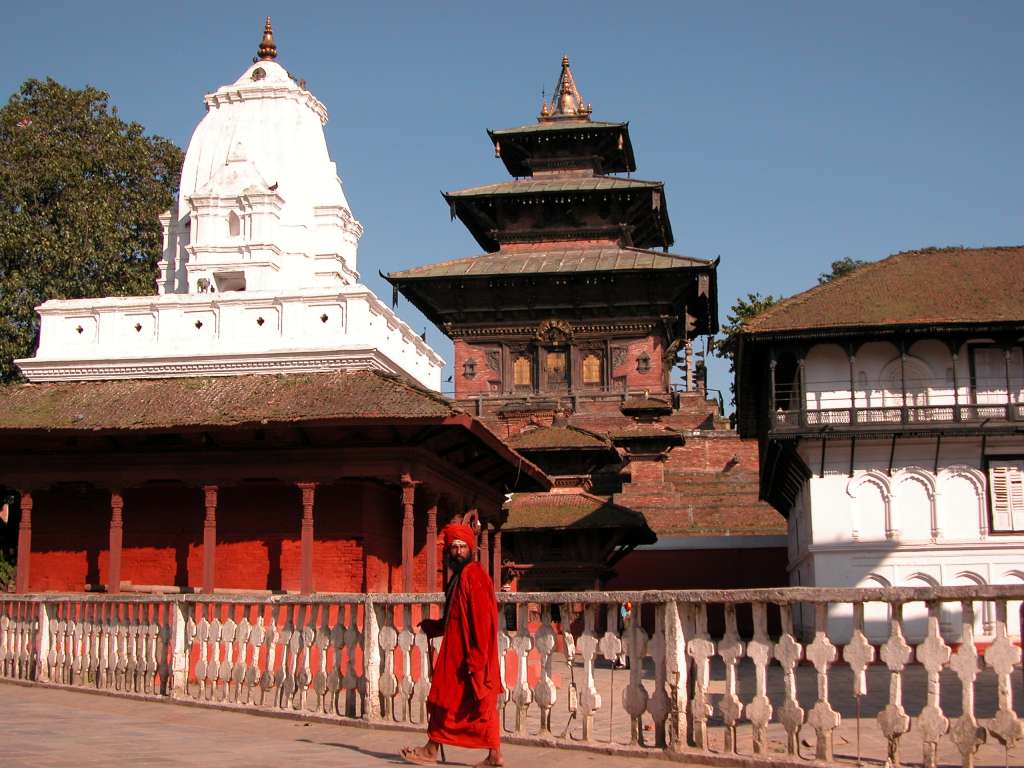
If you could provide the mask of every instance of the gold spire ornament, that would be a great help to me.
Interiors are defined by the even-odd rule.
[[[261,43],[258,49],[258,60],[271,61],[277,57],[277,48],[274,39],[270,16],[266,17],[263,37]]]
[[[538,120],[544,122],[561,119],[578,119],[589,120],[592,112],[591,104],[584,102],[575,83],[568,56],[563,55],[561,63],[561,72],[555,87],[550,104],[544,99]]]

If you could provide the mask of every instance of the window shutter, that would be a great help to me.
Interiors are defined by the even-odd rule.
[[[989,475],[993,530],[997,531],[1024,530],[1024,463],[1017,461],[989,461]]]

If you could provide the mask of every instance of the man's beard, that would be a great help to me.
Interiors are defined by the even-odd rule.
[[[470,560],[470,556],[460,557],[451,553],[446,553],[446,565],[455,573],[459,573],[462,569]]]

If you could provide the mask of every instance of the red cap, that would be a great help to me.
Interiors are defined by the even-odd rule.
[[[472,528],[468,525],[460,523],[450,523],[443,528],[442,532],[442,536],[445,547],[450,546],[453,541],[459,540],[465,542],[472,552],[476,546],[476,537]]]

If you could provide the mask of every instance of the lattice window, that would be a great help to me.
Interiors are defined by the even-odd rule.
[[[992,515],[992,531],[1024,531],[1024,460],[1019,459],[1007,460],[989,460],[989,492]]]
[[[583,358],[582,365],[582,380],[584,385],[589,386],[601,386],[603,377],[603,361],[599,355],[592,353],[587,355]]]

